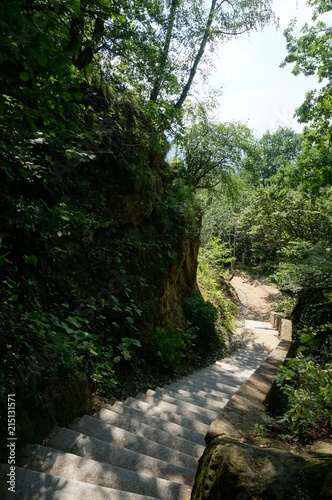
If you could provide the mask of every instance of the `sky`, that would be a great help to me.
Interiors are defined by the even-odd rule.
[[[253,33],[249,38],[246,34],[221,46],[213,55],[215,67],[209,78],[209,85],[217,89],[222,87],[222,95],[220,99],[219,118],[222,122],[234,120],[244,122],[252,129],[257,137],[261,137],[267,130],[276,131],[279,126],[288,126],[300,133],[304,125],[298,123],[294,116],[295,108],[302,104],[307,91],[318,88],[317,76],[306,77],[303,75],[295,76],[291,73],[292,65],[288,65],[284,68],[279,68],[286,54],[286,40],[282,33],[293,17],[298,19],[298,30],[307,22],[311,24],[312,9],[306,5],[305,0],[274,0],[273,7],[276,14],[280,19],[280,26],[278,30],[272,26],[264,28],[262,31]],[[328,25],[332,24],[331,15],[322,18]]]

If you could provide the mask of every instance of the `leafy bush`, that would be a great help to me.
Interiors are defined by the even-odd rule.
[[[207,346],[218,340],[218,336],[216,328],[216,323],[218,316],[218,312],[212,303],[204,300],[199,294],[194,297],[184,299],[182,304],[186,319],[192,326],[197,327],[198,337],[201,345]]]
[[[199,328],[188,325],[184,331],[169,325],[164,328],[157,328],[156,331],[155,336],[157,347],[157,354],[160,358],[162,363],[165,368],[174,370],[178,369],[182,361],[187,360],[194,365],[196,363],[200,361],[200,355],[196,348],[197,332]]]
[[[295,434],[303,434],[311,427],[320,421],[324,425],[332,425],[332,363],[328,363],[324,365],[318,365],[311,359],[305,358],[301,355],[297,355],[297,357],[288,361],[287,366],[282,366],[276,379],[276,382],[287,399],[287,410],[285,414],[286,421],[292,426],[292,429]]]
[[[183,332],[180,330],[168,324],[165,328],[157,328],[156,331],[155,337],[157,345],[157,355],[159,356],[164,367],[174,370],[178,368],[184,355],[186,348],[185,343],[183,339]]]
[[[209,241],[201,248],[200,255],[200,260],[204,260],[208,262],[206,263],[219,271],[224,267],[224,264],[229,264],[234,258],[230,256],[230,250],[228,244],[220,240],[219,237],[210,237]]]

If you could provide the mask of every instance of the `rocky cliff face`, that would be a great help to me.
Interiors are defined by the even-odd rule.
[[[52,416],[43,410],[44,396],[50,387],[58,387],[76,372],[93,391],[98,387],[108,395],[115,383],[121,384],[133,378],[137,367],[155,365],[157,348],[155,337],[156,328],[168,325],[184,329],[185,321],[181,300],[195,294],[200,222],[195,210],[187,208],[183,187],[163,159],[166,153],[143,147],[137,152],[140,137],[128,137],[129,124],[125,137],[108,137],[109,143],[116,152],[103,157],[103,153],[96,152],[96,159],[67,168],[57,179],[43,183],[37,177],[28,194],[19,183],[12,186],[13,198],[24,199],[23,221],[15,222],[15,208],[8,210],[8,227],[3,228],[7,238],[6,247],[10,259],[0,270],[3,276],[4,311],[0,347],[4,351],[5,367],[0,374],[5,392],[16,393],[22,422],[31,422],[18,431],[23,441],[33,439],[33,433],[39,428],[44,430],[58,423],[67,424],[76,415],[86,411],[87,399],[75,402],[75,394],[71,394],[73,412],[68,411],[64,422],[55,411],[61,394],[53,391],[54,397],[46,400]],[[149,128],[146,142],[155,139]],[[5,370],[14,365],[9,378]],[[27,392],[34,395],[27,401],[25,397]],[[13,296],[12,286],[19,292]],[[36,407],[40,416],[36,420]],[[9,301],[14,297],[14,307]]]
[[[196,277],[198,254],[200,242],[198,235],[192,239],[186,238],[183,233],[180,242],[181,248],[176,259],[171,266],[169,273],[162,287],[161,291],[162,295],[160,301],[160,321],[162,326],[169,324],[181,329],[185,328],[185,319],[182,307],[182,302],[185,297],[194,296],[196,289]]]
[[[182,301],[185,297],[194,296],[196,289],[196,275],[199,246],[200,218],[195,214],[187,212],[183,202],[173,190],[172,181],[166,178],[163,169],[159,168],[149,183],[143,186],[137,181],[133,181],[126,186],[122,178],[114,185],[107,186],[101,180],[99,192],[91,193],[105,222],[104,227],[91,228],[85,232],[74,230],[70,235],[59,238],[57,244],[64,251],[54,257],[52,267],[56,274],[63,275],[65,270],[67,279],[79,280],[79,286],[92,296],[105,289],[126,303],[125,291],[129,288],[137,307],[143,311],[140,323],[148,333],[157,327],[169,324],[179,328],[184,328],[185,320],[182,308]]]

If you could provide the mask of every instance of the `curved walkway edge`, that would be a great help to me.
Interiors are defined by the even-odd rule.
[[[270,319],[270,323],[279,331],[280,342],[263,363],[241,387],[219,414],[210,426],[204,439],[208,443],[218,436],[236,437],[238,438],[243,437],[249,432],[253,430],[255,425],[264,423],[264,416],[268,407],[273,389],[275,377],[278,371],[279,367],[283,364],[290,353],[292,345],[292,322],[283,318],[275,312],[271,312]]]

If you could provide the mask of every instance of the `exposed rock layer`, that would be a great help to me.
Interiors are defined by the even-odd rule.
[[[309,453],[301,455],[297,455],[288,451],[271,447],[264,448],[243,443],[237,440],[219,437],[213,440],[207,448],[205,453],[200,461],[199,471],[192,497],[196,500],[286,500],[309,500],[315,499],[326,500],[332,498],[331,483],[332,459],[331,455],[313,455]]]

